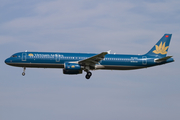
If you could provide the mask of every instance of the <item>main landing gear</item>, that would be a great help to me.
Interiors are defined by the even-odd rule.
[[[90,78],[92,75],[93,74],[89,71],[88,71],[85,77],[87,78],[85,79],[90,79]]]
[[[89,70],[90,70],[89,66],[85,66],[84,69],[85,73],[86,71],[87,73],[85,77],[87,79],[91,79],[89,78],[93,75],[92,74]]]
[[[25,66],[23,70],[22,76],[25,76],[25,72],[26,68]]]

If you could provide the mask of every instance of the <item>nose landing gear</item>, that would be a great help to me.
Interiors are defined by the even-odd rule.
[[[25,66],[23,70],[22,76],[25,76],[25,72],[26,68]]]

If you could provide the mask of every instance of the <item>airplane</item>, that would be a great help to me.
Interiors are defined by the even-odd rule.
[[[16,53],[11,56],[11,57],[6,59],[5,62],[8,65],[19,67],[23,67],[23,72],[22,74],[24,77],[26,68],[62,68],[64,74],[73,75],[82,74],[84,70],[84,72],[86,72],[85,78],[89,80],[92,75],[91,69],[92,70],[96,70],[100,69],[109,70],[130,70],[146,68],[164,64],[172,62],[174,62],[174,59],[170,56],[166,56],[168,51],[171,38],[172,34],[164,34],[164,36],[154,45],[150,51],[143,55],[136,55],[114,54],[110,54],[110,51],[99,53],[101,54],[87,53],[72,53],[50,52],[28,52],[28,51]]]

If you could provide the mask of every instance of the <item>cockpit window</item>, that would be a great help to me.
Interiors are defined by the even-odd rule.
[[[17,55],[13,55],[10,57],[17,57]]]

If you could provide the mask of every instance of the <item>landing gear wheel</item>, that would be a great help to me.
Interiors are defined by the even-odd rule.
[[[90,76],[93,74],[91,72],[87,72],[87,75]]]
[[[23,71],[22,76],[25,76],[25,72],[24,73]]]
[[[23,70],[22,76],[25,76],[25,73],[26,67],[24,67]]]
[[[89,78],[93,75],[92,74],[91,72],[87,72],[86,77],[85,75],[86,79],[91,79]]]
[[[85,76],[87,80],[88,79],[91,77],[88,75]]]

